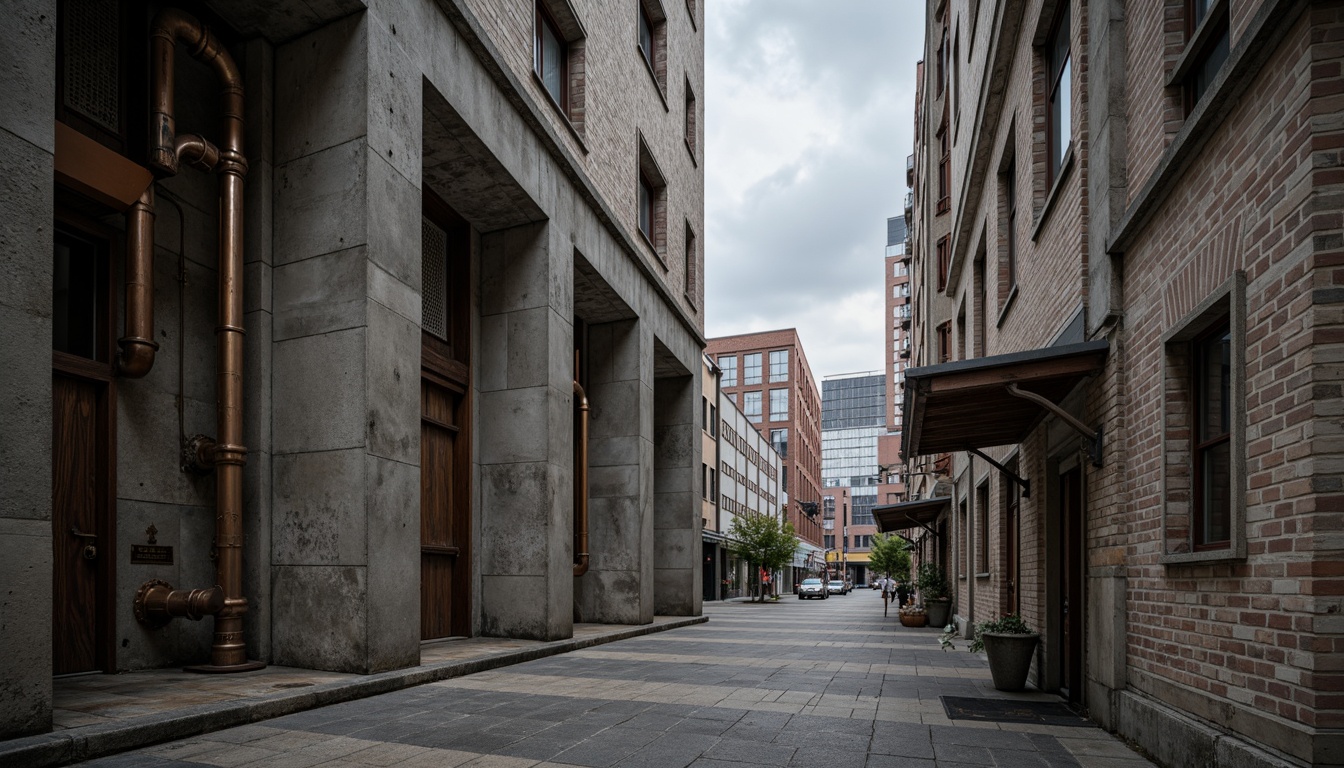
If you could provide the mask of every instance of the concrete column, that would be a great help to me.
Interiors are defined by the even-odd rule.
[[[575,581],[576,609],[582,621],[631,624],[651,623],[654,613],[653,601],[652,428],[652,336],[638,319],[589,326],[589,395],[592,411],[590,430],[590,571]]]
[[[479,525],[477,529],[480,580],[479,613],[481,634],[547,640],[572,637],[572,474],[571,441],[573,328],[569,317],[550,288],[572,273],[572,247],[553,224],[538,222],[481,236],[480,341],[477,369],[476,454],[479,458]]]
[[[654,490],[655,504],[654,527],[654,609],[658,615],[699,615],[702,608],[702,572],[698,563],[701,537],[697,476],[701,461],[698,416],[700,386],[698,365],[694,374],[656,379],[654,387]]]
[[[19,3],[5,0],[0,8],[8,22],[0,33],[0,103],[0,153],[7,169],[0,177],[0,324],[6,330],[4,343],[0,345],[0,400],[0,585],[0,648],[5,649],[0,670],[0,738],[47,731],[51,726],[52,693],[51,388],[53,164],[55,83],[54,79],[56,3],[52,0]]]
[[[271,542],[271,660],[277,664],[368,673],[419,663],[419,575],[420,123],[420,78],[386,24],[369,12],[337,21],[276,50],[275,189],[272,407],[273,471]]]

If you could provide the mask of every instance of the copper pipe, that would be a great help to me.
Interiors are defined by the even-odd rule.
[[[151,81],[150,164],[163,175],[174,175],[184,160],[191,167],[217,172],[219,180],[219,219],[217,361],[217,437],[211,453],[217,476],[215,553],[216,583],[223,591],[222,604],[210,603],[215,620],[210,664],[192,669],[212,672],[245,671],[265,665],[247,661],[242,622],[249,604],[242,594],[242,471],[247,451],[242,442],[243,182],[248,167],[243,151],[243,93],[241,73],[225,48],[197,19],[180,10],[167,7],[156,16],[151,33]],[[174,113],[174,56],[179,42],[195,57],[213,68],[220,84],[221,118],[218,147],[196,135],[176,136]],[[167,615],[186,615],[183,602],[165,601]]]
[[[127,212],[127,253],[125,271],[125,335],[117,341],[120,348],[116,361],[116,369],[119,375],[128,378],[141,378],[148,374],[153,365],[159,345],[153,340],[153,264],[155,209],[154,187],[151,183]]]
[[[218,585],[208,589],[184,590],[175,590],[169,583],[158,580],[150,580],[143,584],[138,591],[134,603],[135,616],[140,622],[155,628],[166,625],[173,617],[182,616],[192,620],[199,620],[206,615],[217,614],[224,605],[224,592]]]
[[[577,350],[575,356],[575,378],[573,382],[573,390],[578,411],[578,420],[574,442],[574,487],[573,491],[574,505],[574,576],[583,576],[589,569],[588,534],[588,436],[590,405],[583,388],[578,381],[579,361]]]

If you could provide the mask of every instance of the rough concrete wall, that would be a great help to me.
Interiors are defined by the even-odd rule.
[[[480,610],[482,634],[550,640],[572,636],[571,455],[572,364],[573,334],[571,321],[553,308],[549,286],[572,271],[572,252],[554,226],[534,223],[481,237],[481,303],[482,353],[479,364],[477,425],[481,491],[479,567],[481,576]]]
[[[653,568],[652,483],[646,472],[653,453],[652,419],[647,417],[652,397],[651,339],[637,319],[596,325],[589,328],[591,421],[590,426],[590,572],[575,580],[576,604],[581,621],[635,624],[653,621],[653,605],[643,592]]]
[[[654,383],[653,427],[654,431],[653,462],[654,476],[653,555],[653,610],[660,615],[700,615],[702,600],[702,571],[699,566],[700,538],[696,483],[700,461],[696,419],[700,387],[696,375],[658,378]]]
[[[416,664],[419,657],[419,322],[420,238],[419,151],[420,89],[403,50],[386,25],[366,14],[349,17],[281,47],[276,54],[273,388],[272,657],[275,663],[343,671],[372,672]]]
[[[5,649],[0,667],[0,738],[49,730],[52,698],[51,669],[51,441],[52,437],[50,345],[52,321],[52,228],[54,130],[53,119],[56,2],[3,2],[0,11],[8,21],[0,32],[0,103],[0,156],[4,156],[6,171],[0,178],[0,327],[7,329],[0,349],[0,438],[0,585],[0,647]]]

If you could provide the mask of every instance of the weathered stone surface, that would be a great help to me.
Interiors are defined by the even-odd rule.
[[[5,648],[3,670],[0,676],[0,735],[8,737],[41,732],[50,729],[52,700],[51,653],[52,546],[50,521],[43,519],[29,520],[0,517],[0,582],[6,586],[0,593],[0,612],[5,618],[0,623],[0,647]]]
[[[366,299],[367,249],[365,245],[281,265],[274,270],[274,340],[279,341],[360,327],[367,323]]]
[[[353,141],[368,134],[367,112],[368,44],[365,15],[355,14],[277,48],[275,54],[276,132],[274,140],[275,162],[281,166],[293,160]]]
[[[545,543],[557,492],[549,485],[550,473],[544,462],[487,465],[482,467],[481,476],[483,509],[480,566],[482,574],[523,575],[546,575],[549,559],[557,554],[549,551]]]
[[[274,258],[277,265],[366,244],[368,235],[367,206],[367,167],[368,153],[366,141],[361,137],[294,160],[276,167],[276,230]]]
[[[275,566],[273,570],[273,664],[346,672],[366,673],[370,671],[368,648],[368,609],[367,570],[360,566]]]
[[[365,456],[367,530],[369,559],[368,584],[370,630],[369,637],[369,671],[381,671],[416,665],[420,660],[420,474],[417,466],[374,456]]]
[[[418,325],[374,302],[367,304],[368,318],[365,385],[367,431],[366,446],[370,454],[409,464],[418,464],[420,455],[420,357],[421,331]]]
[[[361,328],[279,342],[275,346],[273,386],[274,418],[274,449],[277,454],[364,446],[365,435],[365,331]]]
[[[368,563],[365,461],[365,451],[359,447],[353,449],[277,455],[273,462],[275,474],[271,561],[277,565],[364,565]]]

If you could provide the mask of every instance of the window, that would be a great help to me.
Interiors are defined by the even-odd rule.
[[[638,228],[659,259],[663,262],[666,249],[666,194],[665,177],[640,136],[638,166]]]
[[[770,389],[770,417],[771,421],[784,421],[789,419],[789,393],[787,389]]]
[[[738,361],[736,356],[721,356],[717,358],[717,363],[722,373],[721,386],[726,387],[732,387],[737,385],[738,381],[737,371],[738,369],[737,365]]]
[[[825,534],[823,537],[824,548],[829,549],[834,549],[835,545],[835,536],[832,534]]]
[[[951,331],[951,325],[950,321],[946,321],[936,327],[938,363],[944,363],[950,361],[952,352]]]
[[[1014,159],[1009,162],[1003,177],[1003,184],[1005,207],[1005,216],[1002,247],[1003,261],[1000,272],[1000,285],[999,296],[1001,305],[1017,284],[1016,249],[1017,217],[1016,194],[1016,168]]]
[[[534,76],[552,103],[581,136],[584,131],[585,67],[586,33],[569,3],[555,0],[540,0],[534,8]]]
[[[696,156],[697,140],[697,122],[696,99],[688,79],[685,84],[684,115],[684,141],[693,158]]]
[[[1231,381],[1231,336],[1229,319],[1225,317],[1192,344],[1194,355],[1192,365],[1195,388],[1192,397],[1192,409],[1196,428],[1193,446],[1193,475],[1194,509],[1193,542],[1196,549],[1226,548],[1230,541],[1231,509],[1231,429],[1230,425]]]
[[[944,27],[941,42],[936,54],[936,67],[937,95],[942,96],[946,87],[947,79],[948,35],[946,27]]]
[[[694,232],[691,228],[690,223],[686,221],[684,235],[684,294],[690,307],[698,307],[698,276],[700,271],[698,257],[696,249],[696,237]]]
[[[950,210],[950,146],[947,125],[947,117],[945,109],[942,122],[938,131],[938,136],[940,151],[938,186],[938,198],[936,206],[936,214],[940,215]]]
[[[1178,74],[1183,75],[1184,105],[1187,116],[1206,92],[1229,55],[1228,0],[1186,0],[1185,8],[1186,34],[1187,46],[1178,67]]]
[[[987,483],[980,485],[977,489],[975,501],[976,507],[976,525],[977,555],[976,572],[980,574],[988,574],[990,569],[989,546],[989,487]]]
[[[717,436],[718,423],[717,410],[716,406],[710,404],[710,432],[711,436]]]
[[[937,242],[936,250],[937,252],[937,267],[938,271],[937,280],[937,290],[941,292],[946,290],[948,286],[948,280],[950,269],[950,243],[948,235],[943,235]]]
[[[743,360],[744,374],[743,383],[748,385],[755,384],[760,384],[762,380],[762,353],[751,353],[744,355]]]
[[[702,397],[702,430],[708,432],[710,427],[709,403],[707,397]]]
[[[789,350],[777,350],[769,352],[769,367],[770,383],[788,382],[789,374]]]
[[[788,428],[782,429],[772,429],[770,433],[772,446],[781,458],[788,458]]]
[[[1049,96],[1048,101],[1047,135],[1048,145],[1047,186],[1052,185],[1060,171],[1071,142],[1072,110],[1071,59],[1070,49],[1071,23],[1070,4],[1067,0],[1062,3],[1046,48]]]
[[[709,469],[707,465],[702,463],[702,499],[711,499],[709,483]]]
[[[1163,562],[1178,563],[1245,558],[1246,465],[1245,306],[1245,275],[1239,271],[1196,307],[1165,338],[1163,389],[1164,435],[1163,511],[1166,543]]]
[[[568,47],[558,30],[548,11],[538,4],[535,11],[536,15],[534,47],[534,70],[545,90],[563,112],[568,110]]]
[[[758,424],[762,420],[762,391],[748,391],[743,393],[743,411],[748,420]]]
[[[638,20],[637,47],[650,72],[653,76],[660,93],[666,92],[666,43],[665,14],[658,0],[638,0]]]

